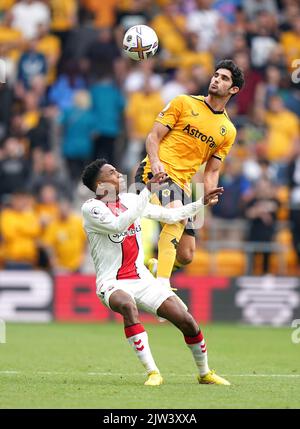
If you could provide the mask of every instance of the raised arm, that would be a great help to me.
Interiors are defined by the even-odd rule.
[[[166,208],[161,206],[148,203],[143,214],[143,216],[151,219],[170,224],[176,223],[180,221],[196,215],[201,210],[204,205],[211,205],[211,201],[214,201],[214,199],[223,193],[223,189],[222,187],[216,188],[195,202],[176,208]]]
[[[134,221],[142,215],[149,200],[150,194],[149,189],[145,188],[136,198],[136,204],[132,204],[126,211],[122,212],[119,216],[115,216],[105,205],[95,204],[84,204],[82,208],[85,229],[90,232],[101,233],[108,233],[108,234],[125,232]]]
[[[159,145],[162,140],[169,131],[170,131],[168,127],[160,123],[155,122],[153,127],[147,137],[146,142],[146,150],[150,161],[152,173],[155,174],[161,172],[165,172],[164,167],[160,160],[158,155],[159,149]]]

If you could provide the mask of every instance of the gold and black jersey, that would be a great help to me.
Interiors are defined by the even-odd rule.
[[[228,117],[226,111],[218,112],[214,111],[205,101],[204,96],[179,95],[172,100],[159,114],[156,121],[168,127],[170,131],[166,135],[161,142],[159,146],[159,158],[164,165],[166,171],[171,179],[183,189],[187,190],[192,177],[198,170],[200,166],[212,157],[214,157],[223,161],[227,155],[234,142],[236,134],[236,130],[233,124]],[[141,177],[143,182],[148,182],[151,171],[150,162],[148,156],[142,162],[142,172]]]

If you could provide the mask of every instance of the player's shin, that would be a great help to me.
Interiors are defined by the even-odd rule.
[[[157,278],[170,278],[173,268],[176,257],[176,249],[184,230],[184,225],[180,223],[174,224],[165,224],[160,234],[158,245],[158,259]]]
[[[146,370],[148,374],[152,372],[156,372],[159,373],[159,371],[152,356],[152,355],[148,341],[148,337],[147,333],[141,323],[138,323],[124,328],[126,337],[129,343],[132,347],[136,354],[136,355]]]
[[[200,330],[199,333],[195,336],[184,336],[187,345],[191,351],[195,362],[197,367],[199,371],[200,376],[203,376],[209,372],[208,361],[207,351],[205,341],[201,332]]]

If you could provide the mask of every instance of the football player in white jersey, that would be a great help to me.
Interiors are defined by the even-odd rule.
[[[168,286],[159,282],[144,265],[144,258],[141,240],[140,217],[145,216],[166,223],[174,223],[195,215],[202,209],[203,205],[209,205],[212,200],[223,192],[223,188],[216,188],[196,202],[177,208],[165,208],[161,206],[150,204],[149,199],[152,192],[167,179],[166,173],[159,173],[153,177],[139,195],[124,192],[125,182],[121,173],[103,159],[97,159],[86,167],[82,175],[82,182],[95,193],[95,197],[90,199],[83,204],[82,209],[85,230],[87,234],[96,271],[96,285],[97,295],[106,306],[123,316],[125,335],[147,373],[147,379],[144,385],[156,386],[163,383],[163,379],[151,353],[147,334],[139,319],[138,308],[170,321],[183,333],[186,344],[190,348],[198,370],[198,383],[203,384],[216,384],[229,385],[230,383],[209,369],[205,341],[197,323],[182,302]]]

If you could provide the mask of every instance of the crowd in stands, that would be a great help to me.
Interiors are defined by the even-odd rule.
[[[224,58],[231,58],[245,71],[246,87],[230,101],[227,111],[238,131],[237,140],[224,164],[220,180],[226,191],[219,204],[206,213],[204,226],[197,234],[197,252],[194,262],[186,269],[191,273],[236,275],[250,273],[300,274],[300,4],[297,0],[0,0],[0,66],[6,68],[6,82],[0,83],[0,268],[9,269],[41,268],[56,273],[74,273],[84,271],[87,251],[86,241],[81,224],[79,205],[91,195],[79,182],[83,166],[96,157],[104,157],[128,176],[128,182],[132,181],[138,164],[145,153],[145,138],[160,110],[177,94],[207,94],[208,84],[216,62]],[[125,30],[136,24],[148,24],[158,33],[159,50],[155,57],[139,63],[129,60],[122,52],[122,41]],[[145,221],[145,246],[147,257],[153,253],[159,226],[155,222]],[[201,182],[202,170],[194,178]]]

